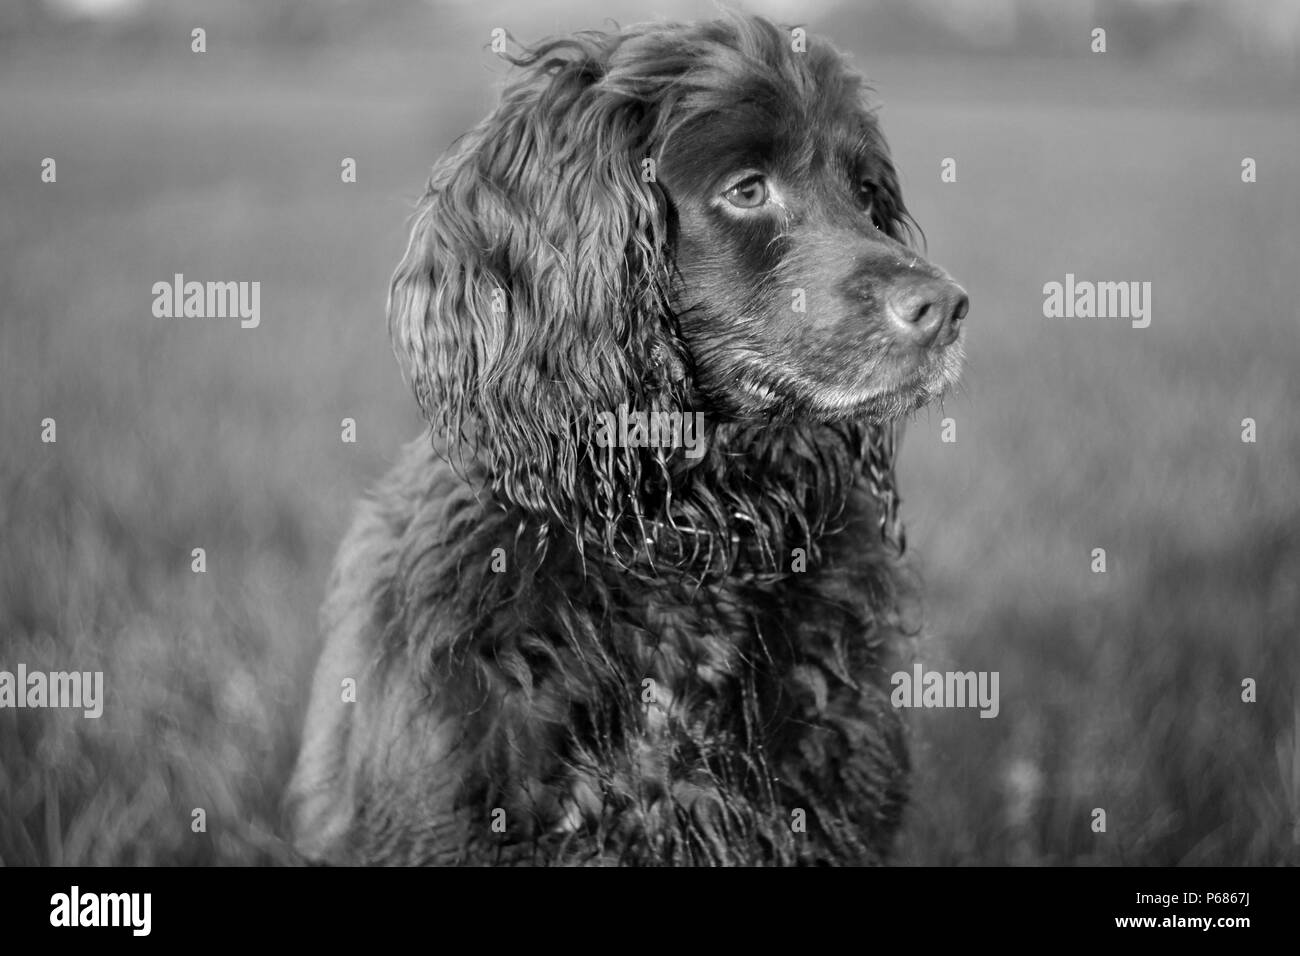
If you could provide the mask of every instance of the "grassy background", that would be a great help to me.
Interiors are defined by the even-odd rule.
[[[238,863],[283,860],[276,803],[292,760],[315,649],[314,621],[330,562],[354,501],[421,425],[389,352],[382,311],[387,278],[405,243],[405,218],[435,155],[488,109],[501,68],[481,48],[493,18],[460,7],[384,35],[272,54],[252,41],[210,35],[207,55],[188,55],[188,28],[135,39],[70,33],[6,51],[0,95],[0,668],[104,670],[108,704],[99,721],[62,711],[0,711],[0,863]],[[876,55],[862,59],[885,105],[883,119],[932,256],[966,284],[973,301],[965,388],[910,426],[901,468],[912,551],[925,577],[931,634],[918,649],[928,667],[1000,671],[1000,718],[950,711],[915,712],[916,795],[900,852],[911,863],[1300,863],[1300,660],[1300,334],[1300,167],[1293,85],[1213,71],[1192,75],[1163,60]],[[262,281],[262,325],[153,319],[151,285],[173,275]],[[1146,331],[1116,321],[1043,319],[1041,286],[1070,272],[1083,279],[1152,281],[1155,319]],[[822,28],[851,50],[877,50],[860,18]],[[600,21],[580,12],[510,27],[524,37]],[[341,157],[358,159],[359,183],[339,182]],[[1255,156],[1261,181],[1241,184],[1239,161]],[[360,423],[356,446],[338,441],[343,416]],[[958,183],[939,183],[939,161],[957,157]],[[57,158],[58,183],[40,183],[40,160]],[[1089,573],[1092,548],[1107,549],[1109,572]],[[1240,442],[1241,419],[1258,420],[1258,444]],[[190,573],[193,547],[207,549],[208,573]],[[57,419],[57,444],[39,441],[44,417]],[[1239,700],[1244,677],[1259,682],[1258,703]],[[1107,810],[1107,833],[1090,832],[1092,808]],[[956,420],[957,442],[940,441],[942,418]],[[192,809],[207,811],[207,833],[191,832]]]

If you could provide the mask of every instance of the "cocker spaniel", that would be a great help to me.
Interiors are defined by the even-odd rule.
[[[712,23],[647,25],[544,42],[509,58],[521,71],[494,111],[435,166],[390,290],[389,323],[395,350],[431,427],[362,506],[338,557],[323,616],[325,640],[288,802],[294,843],[310,860],[360,863],[847,864],[885,861],[905,798],[906,746],[887,691],[890,658],[907,632],[892,464],[894,423],[947,389],[959,373],[967,295],[914,249],[894,167],[860,79],[825,41],[732,13]]]

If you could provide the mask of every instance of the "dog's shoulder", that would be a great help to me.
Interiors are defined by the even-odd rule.
[[[296,848],[311,860],[357,862],[360,847],[374,844],[357,830],[383,830],[386,818],[426,819],[430,830],[425,839],[437,843],[436,831],[448,825],[450,775],[442,771],[454,728],[442,709],[429,706],[425,687],[412,678],[419,666],[410,645],[410,623],[400,620],[403,609],[413,606],[404,591],[426,588],[437,590],[436,578],[456,563],[464,543],[456,526],[481,520],[481,504],[426,438],[406,445],[392,469],[360,503],[338,552],[321,615],[323,643],[304,726],[302,746],[285,803]],[[430,641],[451,630],[451,622],[433,614],[420,632]],[[417,787],[392,788],[389,780],[409,778],[413,767],[425,777]],[[395,804],[419,800],[420,808]]]

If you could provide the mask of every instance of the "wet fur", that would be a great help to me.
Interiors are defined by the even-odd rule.
[[[816,44],[802,63],[788,56],[789,34],[758,18],[732,16],[712,24],[649,26],[552,42],[516,57],[524,73],[485,122],[461,140],[434,171],[391,290],[389,318],[396,351],[433,429],[412,445],[360,511],[340,550],[323,616],[325,642],[288,803],[294,843],[311,860],[371,863],[867,864],[885,862],[904,803],[907,760],[901,723],[888,698],[888,674],[907,629],[898,547],[880,533],[892,505],[887,434],[897,416],[931,398],[930,384],[891,382],[863,407],[836,407],[837,379],[805,388],[784,331],[747,343],[734,315],[754,295],[751,282],[677,261],[692,241],[715,249],[745,237],[695,233],[670,184],[693,181],[671,139],[735,100],[739,85],[770,83],[777,110],[826,99],[818,84],[857,85],[835,52]],[[592,438],[595,416],[620,406],[704,413],[704,456],[690,459],[679,449],[602,447]],[[908,222],[882,140],[869,144],[884,188],[877,244],[889,269],[903,260]],[[882,379],[887,357],[868,327],[859,348]],[[642,156],[662,157],[665,184],[642,179]],[[740,249],[759,278],[773,272],[764,252]],[[834,350],[811,343],[808,356],[836,371]],[[342,701],[344,680],[357,682],[356,702]]]

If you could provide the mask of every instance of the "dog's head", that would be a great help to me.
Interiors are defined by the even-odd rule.
[[[960,367],[960,337],[968,300],[962,289],[908,246],[909,221],[887,147],[874,115],[865,108],[860,80],[834,51],[814,40],[800,53],[790,34],[759,20],[716,26],[695,55],[659,165],[660,179],[677,218],[675,257],[681,277],[673,305],[696,365],[697,383],[719,404],[741,413],[779,408],[820,419],[863,417],[878,421],[893,419],[931,400],[953,382]]]
[[[429,420],[479,455],[497,488],[518,505],[563,512],[592,464],[606,493],[639,473],[637,462],[603,454],[588,439],[594,419],[618,408],[701,411],[715,422],[888,422],[938,396],[958,375],[966,294],[908,246],[909,222],[889,154],[859,79],[830,47],[757,18],[735,15],[707,24],[638,26],[613,35],[589,33],[543,44],[511,59],[524,71],[492,115],[461,140],[435,169],[391,289],[389,319],[396,349]]]

